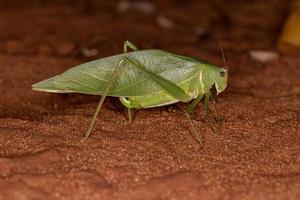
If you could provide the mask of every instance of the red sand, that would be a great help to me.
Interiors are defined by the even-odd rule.
[[[114,0],[104,4],[98,3],[95,8],[83,3],[73,3],[71,7],[61,3],[33,3],[29,6],[24,4],[15,6],[13,2],[7,3],[0,2],[0,138],[0,199],[201,199],[300,199],[300,140],[299,136],[300,104],[300,57],[281,55],[279,59],[263,65],[252,60],[248,55],[248,50],[257,49],[274,49],[276,38],[286,10],[283,0],[266,3],[259,1],[247,2],[234,1],[230,4],[192,3],[180,3],[168,4],[166,0],[156,4],[156,10],[153,14],[147,15],[137,11],[133,12],[117,13]],[[116,99],[108,98],[92,135],[83,146],[76,147],[71,145],[72,141],[78,140],[87,129],[99,97],[75,94],[69,95],[49,94],[30,90],[32,84],[62,72],[74,65],[94,59],[122,52],[122,44],[125,39],[131,40],[141,48],[158,48],[182,54],[206,59],[213,63],[221,65],[222,61],[218,47],[218,35],[221,39],[230,69],[230,80],[228,88],[218,99],[217,105],[219,114],[224,120],[217,134],[210,129],[213,125],[205,118],[202,102],[193,121],[204,141],[204,149],[197,151],[197,144],[191,133],[189,124],[183,114],[184,104],[178,104],[166,107],[136,111],[133,123],[127,126],[121,125],[126,118],[126,111]],[[173,29],[163,29],[156,24],[156,17],[162,14],[173,20]],[[79,53],[79,48],[88,45],[97,49],[99,53],[96,57],[87,59]],[[211,36],[198,40],[194,33],[195,26],[210,29]]]

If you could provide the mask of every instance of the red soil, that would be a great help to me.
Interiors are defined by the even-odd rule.
[[[18,1],[0,1],[0,142],[0,199],[201,199],[296,199],[300,197],[300,139],[299,134],[300,122],[300,57],[281,54],[278,59],[265,64],[260,64],[250,58],[247,51],[254,49],[274,50],[275,40],[287,8],[283,0],[266,3],[262,1],[234,1],[230,4],[189,1],[173,1],[156,1],[154,14],[146,14],[136,10],[121,13],[116,11],[116,1],[91,4],[80,2],[74,3],[39,3],[35,1],[29,4]],[[141,48],[158,48],[177,53],[206,59],[213,63],[222,65],[222,59],[219,52],[218,37],[220,37],[230,67],[229,86],[218,98],[217,105],[219,114],[224,120],[217,132],[212,131],[213,124],[205,118],[202,102],[193,121],[204,141],[204,148],[199,151],[183,111],[185,104],[176,104],[171,106],[137,111],[133,123],[126,126],[122,123],[126,118],[126,111],[116,99],[108,98],[91,137],[81,146],[71,146],[72,142],[78,140],[86,130],[97,103],[98,97],[77,94],[65,95],[43,93],[30,90],[32,84],[62,72],[75,65],[93,59],[120,53],[124,39],[130,39]],[[164,15],[173,21],[173,28],[165,29],[159,26],[156,19],[160,15]],[[98,48],[98,55],[86,59],[80,52],[80,47]],[[195,27],[201,27],[208,30],[208,35],[196,38]]]

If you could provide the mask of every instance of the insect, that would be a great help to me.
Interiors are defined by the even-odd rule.
[[[123,54],[116,55],[100,59],[79,65],[68,70],[61,74],[32,85],[33,90],[56,93],[81,93],[95,95],[101,95],[99,103],[90,125],[82,141],[82,142],[88,138],[93,128],[106,96],[119,97],[121,102],[128,110],[129,123],[132,121],[132,113],[131,109],[136,109],[149,108],[163,106],[180,102],[188,102],[192,101],[186,110],[191,113],[203,97],[205,98],[205,110],[208,111],[208,105],[211,95],[210,89],[214,86],[218,94],[224,91],[227,86],[228,70],[225,63],[225,68],[220,68],[205,61],[194,58],[183,56],[160,50],[139,50],[134,44],[129,41],[124,41]],[[128,52],[129,47],[134,51]],[[198,136],[198,141],[202,144],[199,138]],[[189,116],[187,115],[190,122]]]

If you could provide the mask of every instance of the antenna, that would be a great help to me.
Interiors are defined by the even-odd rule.
[[[218,38],[219,42],[219,46],[221,51],[223,61],[225,69],[228,70],[229,70],[229,67],[227,66],[225,57],[223,49],[221,43],[220,38]]]

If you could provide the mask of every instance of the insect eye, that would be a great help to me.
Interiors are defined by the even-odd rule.
[[[223,77],[225,76],[225,72],[224,71],[220,71],[220,76]]]

